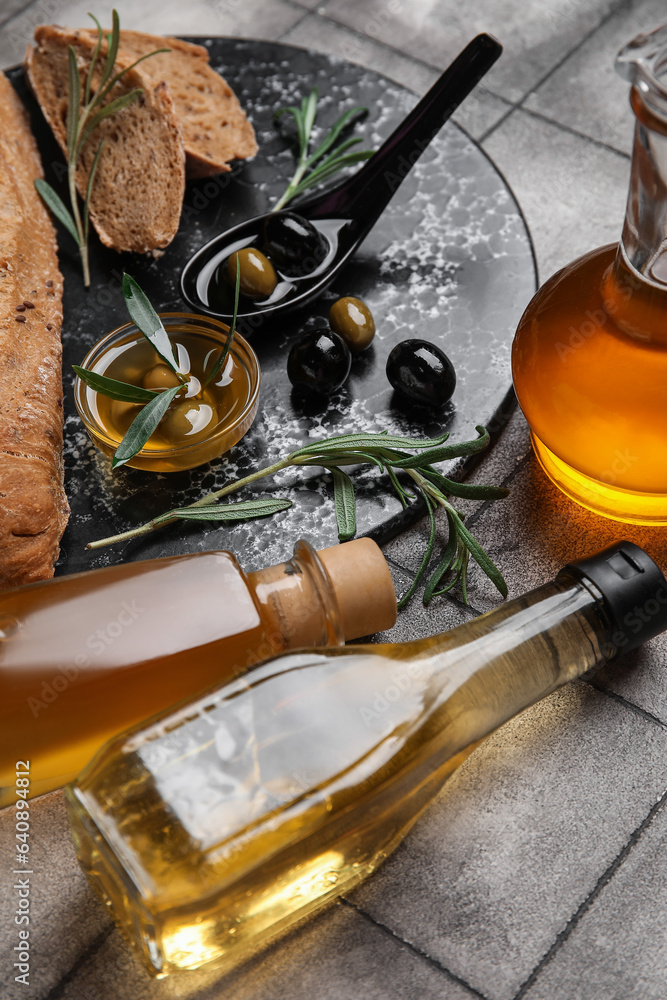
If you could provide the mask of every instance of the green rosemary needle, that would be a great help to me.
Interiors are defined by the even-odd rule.
[[[309,155],[309,151],[317,110],[318,92],[315,86],[308,96],[302,99],[300,107],[290,106],[279,110],[274,117],[278,119],[287,114],[292,116],[296,124],[299,152],[297,165],[293,176],[285,192],[273,207],[273,211],[278,211],[303,192],[336,174],[346,167],[370,158],[373,154],[373,150],[365,150],[348,153],[349,149],[363,140],[359,137],[353,137],[336,144],[343,130],[351,124],[356,117],[367,112],[367,108],[359,106],[351,109],[342,114],[334,124],[318,147]]]

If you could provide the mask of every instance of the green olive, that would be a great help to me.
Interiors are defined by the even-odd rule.
[[[330,327],[343,338],[352,353],[360,353],[369,346],[375,336],[375,322],[369,309],[363,301],[354,297],[345,297],[336,301],[332,306],[329,313]]]
[[[146,372],[143,378],[143,387],[154,391],[165,389],[172,388],[181,383],[173,370],[169,366],[164,363],[159,363]]]
[[[249,299],[261,299],[268,298],[274,290],[278,280],[274,267],[268,258],[254,247],[249,247],[232,254],[228,260],[226,269],[228,282],[235,288],[237,261],[240,269],[240,293]]]
[[[210,434],[217,421],[217,413],[207,402],[192,400],[184,400],[170,406],[160,424],[160,430],[164,437],[175,445]]]

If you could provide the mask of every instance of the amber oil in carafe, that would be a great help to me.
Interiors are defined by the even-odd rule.
[[[519,402],[529,424],[535,451],[546,473],[568,496],[595,512],[618,520],[649,524],[667,524],[667,409],[664,404],[667,376],[667,93],[656,71],[667,50],[667,30],[663,28],[634,41],[618,54],[617,69],[635,84],[630,95],[636,123],[629,196],[621,242],[592,251],[556,273],[537,293],[519,323],[513,349],[513,378]]]
[[[227,970],[370,874],[397,845],[444,782],[487,735],[518,712],[584,672],[667,627],[667,581],[647,555],[631,543],[621,543],[598,555],[565,568],[555,581],[443,635],[416,642],[302,651],[282,656],[107,744],[67,793],[74,839],[82,867],[151,972],[161,975],[214,962]]]

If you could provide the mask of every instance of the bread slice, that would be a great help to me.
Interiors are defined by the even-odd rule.
[[[104,138],[105,146],[101,153],[90,201],[90,218],[104,244],[117,250],[144,253],[167,246],[177,232],[184,194],[185,160],[181,132],[168,89],[164,82],[155,83],[138,68],[129,71],[112,89],[107,102],[140,87],[144,91],[138,100],[102,121],[85,146],[80,156],[76,176],[77,187],[83,198],[95,153]],[[30,84],[62,149],[66,152],[66,121],[68,97],[68,49],[71,44],[76,52],[83,92],[94,46],[87,31],[73,31],[52,26],[40,26],[35,31],[35,46],[28,49],[25,66]],[[129,64],[122,59],[117,59],[117,69]]]
[[[172,51],[152,56],[141,63],[141,70],[150,80],[154,86],[164,81],[168,86],[182,131],[186,157],[186,174],[188,178],[206,177],[230,170],[229,161],[254,156],[258,150],[254,130],[232,89],[218,72],[210,68],[207,48],[170,37],[162,37],[129,30],[120,30],[119,58],[127,63],[157,49],[169,47]],[[91,44],[96,44],[97,33],[89,30],[88,34]]]
[[[63,403],[61,370],[62,278],[58,268],[55,231],[49,215],[35,189],[33,180],[43,176],[40,159],[25,111],[9,80],[0,72],[0,389],[0,587],[14,586],[51,577],[69,512],[63,484]]]

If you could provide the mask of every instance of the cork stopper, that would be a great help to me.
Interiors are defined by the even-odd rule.
[[[340,613],[345,639],[349,641],[391,628],[397,620],[397,601],[392,579],[387,563],[378,545],[369,538],[360,538],[318,551],[318,555],[330,579]]]

